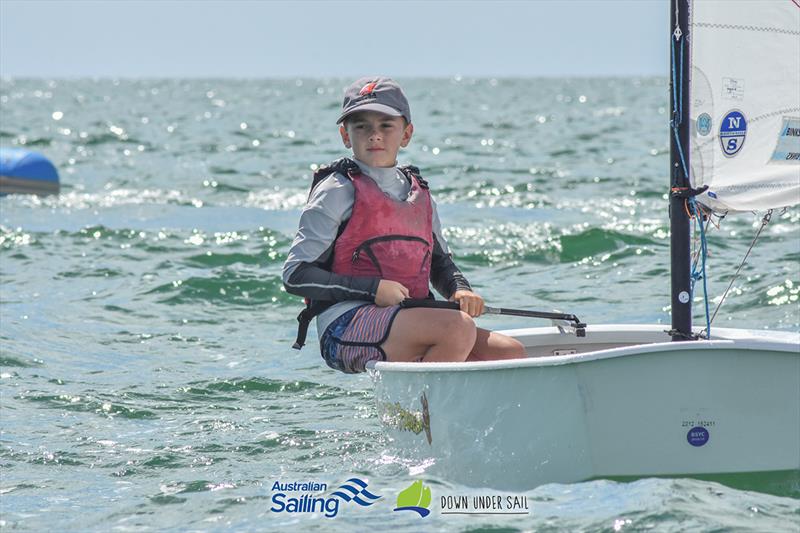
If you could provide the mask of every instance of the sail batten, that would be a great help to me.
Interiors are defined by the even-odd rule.
[[[715,211],[742,211],[763,210],[800,204],[800,6],[793,0],[738,0],[734,2],[715,0],[690,0],[689,38],[691,47],[690,158],[691,162],[690,175],[693,188],[707,186],[708,190],[697,198]]]

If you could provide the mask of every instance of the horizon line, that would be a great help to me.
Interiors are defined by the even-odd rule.
[[[0,80],[4,81],[27,80],[67,80],[71,81],[86,80],[111,81],[122,80],[129,81],[152,80],[261,80],[287,81],[308,80],[350,80],[354,77],[349,75],[323,76],[298,75],[260,76],[200,75],[165,76],[157,75],[70,75],[66,76],[56,75],[14,75],[0,74]],[[595,75],[579,74],[519,74],[495,75],[491,74],[469,75],[392,75],[398,79],[423,79],[460,81],[477,79],[514,80],[550,79],[558,78],[591,79],[636,78],[669,78],[668,73],[661,74],[629,73],[627,74],[599,74]]]

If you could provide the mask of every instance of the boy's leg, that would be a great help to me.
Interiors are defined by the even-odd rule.
[[[477,328],[469,315],[459,311],[425,308],[400,309],[393,322],[387,339],[381,346],[385,353],[388,361],[403,362],[419,361],[432,362],[464,362],[475,345]]]
[[[480,328],[476,328],[476,338],[475,343],[466,361],[478,361],[522,358],[527,356],[525,348],[523,344],[514,338],[495,332]]]
[[[455,313],[449,310],[416,308],[400,310],[394,320],[388,338],[381,346],[389,361],[403,361],[450,362],[492,360],[522,358],[527,356],[524,345],[515,339],[499,333],[475,327],[473,320],[463,312]]]

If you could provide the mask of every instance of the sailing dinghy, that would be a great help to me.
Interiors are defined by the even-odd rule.
[[[800,333],[713,328],[707,309],[705,330],[692,329],[691,308],[694,281],[700,281],[705,259],[704,219],[740,211],[765,211],[800,204],[800,0],[740,0],[734,4],[709,0],[672,0],[670,38],[672,51],[670,205],[672,276],[672,330],[660,325],[588,325],[575,336],[562,326],[504,331],[527,346],[528,359],[461,363],[370,363],[380,418],[395,444],[420,459],[432,461],[437,474],[459,484],[521,490],[552,482],[575,482],[599,477],[692,476],[762,472],[800,473]],[[693,224],[702,238],[693,262],[690,238]]]

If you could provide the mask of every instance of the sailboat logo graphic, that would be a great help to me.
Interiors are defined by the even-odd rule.
[[[698,134],[702,136],[706,136],[710,133],[711,129],[711,116],[707,113],[703,113],[698,116],[696,123],[696,129]]]
[[[430,514],[429,508],[431,503],[431,492],[429,487],[425,487],[422,480],[416,480],[407,488],[399,493],[397,499],[397,506],[393,511],[414,511],[424,518]]]
[[[747,129],[747,121],[742,112],[738,110],[731,110],[725,115],[720,124],[720,128],[719,137],[723,153],[727,157],[734,157],[741,149],[745,140]]]

